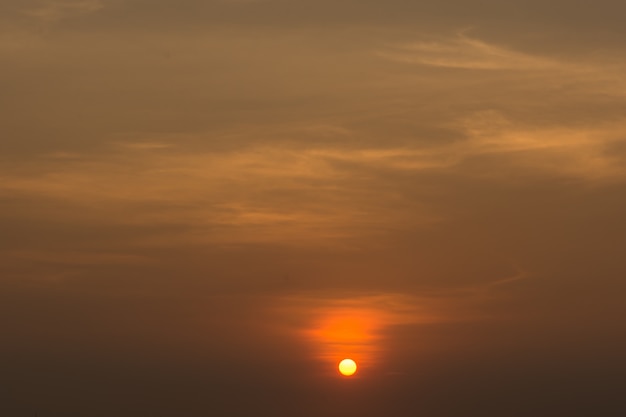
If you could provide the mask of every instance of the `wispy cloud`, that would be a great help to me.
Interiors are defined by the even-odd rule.
[[[421,41],[400,44],[379,53],[383,56],[390,59],[411,63],[439,67],[482,70],[541,70],[558,68],[562,64],[555,60],[545,57],[536,56],[512,50],[463,35],[455,38],[441,41]]]
[[[41,2],[38,6],[25,10],[24,13],[33,17],[46,21],[54,21],[95,12],[103,8],[105,4],[100,0],[47,0]]]
[[[458,152],[468,157],[479,155],[493,155],[502,158],[503,163],[516,165],[519,170],[542,175],[559,176],[592,182],[623,181],[626,177],[625,155],[610,150],[624,142],[626,137],[626,122],[620,121],[594,127],[535,127],[512,122],[493,110],[474,114],[461,122],[461,127],[467,134],[468,140],[456,146]]]
[[[465,140],[429,148],[424,155],[415,155],[410,159],[412,164],[421,159],[430,162],[431,166],[456,167],[476,157],[492,157],[490,162],[484,165],[484,172],[506,165],[526,174],[557,176],[592,182],[623,181],[626,175],[622,145],[626,137],[626,120],[609,114],[605,115],[594,110],[594,106],[613,106],[626,100],[626,83],[623,75],[626,63],[622,55],[606,51],[592,56],[560,57],[522,52],[509,47],[470,37],[463,33],[453,37],[428,42],[421,41],[398,44],[379,53],[387,59],[416,64],[416,74],[421,66],[467,70],[463,77],[464,83],[450,87],[458,90],[458,97],[445,96],[452,102],[468,103],[479,108],[447,122],[448,127],[464,136]],[[537,113],[532,116],[533,122],[517,120],[509,114],[509,109],[526,113]],[[429,80],[433,83],[453,82],[441,75],[428,73]],[[594,120],[582,124],[579,118]],[[499,91],[497,96],[492,95],[490,91]]]
[[[246,146],[232,150],[192,152],[161,141],[118,142],[101,155],[54,154],[42,159],[42,165],[34,172],[0,172],[0,194],[15,196],[24,195],[60,200],[89,208],[86,213],[108,210],[110,220],[129,224],[193,226],[197,231],[186,239],[210,240],[223,243],[254,242],[326,242],[427,225],[442,219],[426,198],[416,195],[415,186],[393,180],[398,175],[411,175],[418,184],[422,174],[450,173],[508,181],[501,168],[544,178],[563,177],[596,184],[626,180],[626,156],[615,151],[626,136],[626,126],[619,122],[586,128],[550,127],[530,126],[510,120],[497,111],[483,111],[456,121],[453,126],[466,138],[442,145],[389,147],[340,147],[332,144],[312,146]],[[465,165],[476,158],[492,158],[478,167]]]
[[[117,151],[105,156],[55,160],[47,159],[50,165],[44,173],[27,175],[3,175],[0,188],[2,194],[38,196],[60,200],[73,204],[124,212],[117,221],[139,224],[175,224],[206,228],[211,233],[203,233],[200,238],[225,242],[327,242],[342,238],[349,238],[366,233],[379,233],[390,228],[429,223],[437,219],[417,205],[405,200],[398,209],[388,206],[402,200],[402,196],[374,176],[364,174],[338,164],[338,160],[350,160],[367,167],[373,163],[394,168],[400,151],[380,152],[347,150],[343,153],[332,149],[287,149],[255,147],[233,151],[188,153],[179,151],[159,152],[160,147],[116,147]],[[396,213],[392,218],[387,215],[390,209]]]

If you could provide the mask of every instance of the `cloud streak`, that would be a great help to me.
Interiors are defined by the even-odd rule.
[[[384,57],[398,61],[437,67],[473,70],[512,70],[521,71],[552,70],[560,68],[561,64],[555,60],[515,51],[462,35],[452,40],[427,42],[423,41],[401,44],[380,53]]]
[[[418,227],[442,220],[435,207],[421,202],[420,193],[411,192],[406,183],[394,181],[396,176],[410,175],[416,184],[425,183],[427,176],[449,174],[501,181],[509,181],[503,172],[558,178],[567,178],[594,184],[622,182],[626,179],[625,155],[615,151],[626,135],[626,128],[621,122],[593,128],[534,127],[511,121],[498,112],[488,111],[474,114],[455,123],[455,127],[466,139],[440,145],[366,148],[333,146],[291,147],[252,146],[235,150],[190,152],[161,141],[117,143],[101,155],[53,154],[54,158],[42,158],[36,172],[1,172],[0,194],[14,197],[25,196],[57,200],[89,208],[87,212],[97,212],[103,208],[127,213],[112,221],[133,224],[169,224],[208,228],[211,239],[226,242],[289,242],[352,238],[364,234],[376,234],[407,227]],[[485,166],[472,166],[471,162],[479,158],[494,159]]]
[[[104,7],[103,1],[97,0],[47,0],[40,3],[40,5],[24,11],[24,13],[28,15],[44,21],[55,21],[96,12]]]

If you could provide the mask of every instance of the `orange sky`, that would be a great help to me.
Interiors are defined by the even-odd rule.
[[[626,274],[626,38],[623,1],[599,1],[391,0],[3,0],[0,4],[0,306],[0,415],[21,416],[335,416],[608,416],[625,414],[620,381],[626,376],[625,278]],[[335,368],[342,357],[355,357],[360,371],[352,378],[340,378]]]

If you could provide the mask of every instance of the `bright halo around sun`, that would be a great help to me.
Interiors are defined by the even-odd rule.
[[[344,359],[339,363],[338,368],[340,373],[345,376],[351,376],[356,372],[357,368],[357,366],[354,360],[350,359],[346,358],[348,359]]]

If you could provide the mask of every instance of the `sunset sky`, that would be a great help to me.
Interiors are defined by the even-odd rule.
[[[616,417],[626,415],[626,3],[621,0],[0,0],[0,415],[10,417],[562,417]],[[353,377],[340,376],[336,366],[342,358],[354,358],[359,368]]]

